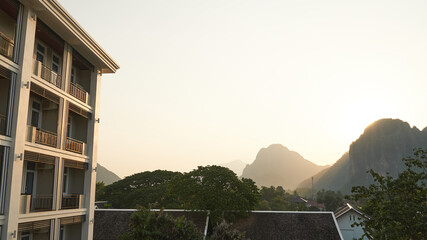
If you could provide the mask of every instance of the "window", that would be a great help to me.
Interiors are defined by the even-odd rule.
[[[68,190],[68,182],[69,168],[67,167],[64,168],[63,181],[63,194],[67,194]]]
[[[70,116],[68,116],[67,131],[67,137],[70,138],[71,138],[72,124],[72,117]]]
[[[64,226],[61,226],[60,229],[60,233],[59,240],[65,240],[64,237]]]
[[[44,63],[45,55],[45,47],[43,46],[40,43],[38,44],[37,45],[36,60],[42,63]]]
[[[26,231],[27,232],[22,232],[21,236],[21,240],[30,240],[31,239],[31,235],[30,232]]]
[[[33,126],[39,128],[41,127],[41,103],[37,101],[33,100],[32,104],[31,119],[31,126]]]
[[[8,147],[0,146],[0,214],[3,214],[4,212],[4,204],[5,192],[7,180],[7,162],[9,149]]]
[[[52,57],[52,71],[58,74],[60,71],[60,58],[55,54],[53,54]]]
[[[35,172],[36,167],[36,163],[34,162],[27,162],[27,168],[25,178],[26,176],[25,183],[25,191],[24,193],[28,195],[31,195],[35,193],[35,180],[36,170]]]
[[[71,83],[76,83],[77,77],[76,72],[77,74],[77,71],[75,67],[72,67],[71,72]]]

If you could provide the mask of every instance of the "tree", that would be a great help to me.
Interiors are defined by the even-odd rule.
[[[175,196],[169,195],[167,190],[169,182],[173,177],[181,175],[181,173],[162,170],[151,171],[153,172],[148,171],[132,175],[105,187],[104,200],[110,202],[114,208],[136,208],[140,207],[151,208],[175,208],[180,205]]]
[[[223,221],[215,227],[212,234],[210,235],[208,239],[211,240],[246,240],[245,235],[245,234],[235,229],[232,229],[230,224],[224,221]]]
[[[426,186],[427,180],[427,150],[417,149],[412,157],[402,159],[407,168],[394,179],[388,174],[382,176],[372,170],[368,171],[372,176],[375,183],[368,186],[357,186],[352,188],[353,195],[347,198],[362,202],[362,210],[370,217],[360,223],[355,223],[364,229],[364,235],[374,239],[424,239],[427,234],[427,190]]]
[[[178,196],[178,199],[182,204],[181,208],[197,210],[210,210],[210,219],[214,224],[218,224],[225,218],[229,220],[240,213],[245,213],[253,209],[259,201],[259,192],[254,182],[250,179],[244,178],[240,180],[235,173],[227,168],[218,166],[209,166],[203,167],[199,166],[199,168],[187,173],[176,177],[172,179],[169,186],[169,190],[171,194]]]
[[[96,182],[96,189],[95,200],[98,201],[103,200],[105,196],[105,186],[104,182]]]
[[[130,231],[119,236],[119,240],[174,240],[203,239],[203,235],[198,231],[196,226],[190,221],[186,220],[184,216],[175,219],[168,215],[162,211],[158,212],[153,212],[146,209],[141,209],[131,215],[130,220]]]
[[[343,197],[340,191],[336,192],[331,190],[325,191],[323,188],[321,191],[317,192],[317,202],[320,203],[324,203],[327,211],[334,211],[336,210],[343,205]]]

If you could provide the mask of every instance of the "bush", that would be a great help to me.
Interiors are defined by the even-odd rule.
[[[162,211],[158,212],[153,212],[146,209],[141,209],[130,216],[130,225],[131,231],[120,236],[118,240],[173,240],[203,239],[203,235],[198,230],[194,224],[183,216],[179,218],[175,219],[168,215]]]

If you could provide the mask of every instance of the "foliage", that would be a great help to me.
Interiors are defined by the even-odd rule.
[[[103,200],[105,196],[105,184],[102,182],[96,182],[96,189],[95,200],[98,201]]]
[[[336,210],[344,204],[343,200],[343,196],[340,191],[336,192],[335,192],[331,190],[325,191],[323,188],[321,191],[317,192],[317,202],[320,203],[324,203],[325,205],[326,211],[334,211]]]
[[[210,210],[210,219],[214,225],[221,222],[223,218],[232,219],[237,215],[247,212],[255,207],[259,199],[259,192],[254,182],[250,179],[238,179],[235,173],[227,168],[218,166],[209,166],[203,167],[199,166],[198,168],[188,173],[177,176],[170,181],[169,190],[171,194],[178,196],[178,200],[182,203],[181,207],[186,209],[205,210]]]
[[[169,182],[172,178],[181,175],[181,173],[161,170],[157,170],[152,172],[148,171],[132,175],[105,187],[104,199],[113,205],[114,208],[135,208],[139,207],[152,208],[175,208],[179,206],[179,204],[174,196],[168,194],[167,190]]]
[[[231,228],[231,225],[226,222],[227,221],[222,221],[221,223],[214,228],[213,233],[209,236],[208,240],[245,240],[245,234],[237,230]]]
[[[123,234],[119,237],[119,240],[170,240],[174,240],[203,239],[203,234],[200,233],[192,222],[187,220],[183,216],[177,219],[173,218],[162,211],[158,212],[153,212],[145,209],[141,209],[131,215],[130,222],[131,231]]]
[[[292,202],[292,199],[299,196],[295,190],[293,194],[287,193],[280,185],[276,188],[273,186],[267,187],[263,186],[260,191],[261,196],[260,201],[256,208],[258,210],[263,210],[286,211],[303,211],[308,209],[304,204],[297,204]]]
[[[376,182],[367,187],[363,186],[357,186],[352,188],[353,195],[348,198],[363,202],[362,210],[370,217],[360,223],[354,224],[361,226],[364,230],[366,236],[375,239],[424,239],[427,234],[427,190],[426,186],[427,180],[427,150],[417,149],[413,157],[404,158],[403,161],[407,168],[394,179],[389,174],[382,176],[372,170],[368,171]]]

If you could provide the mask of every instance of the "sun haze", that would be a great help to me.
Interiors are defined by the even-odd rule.
[[[164,0],[160,1],[58,0],[122,66],[116,75],[103,76],[99,153],[99,162],[122,177],[138,172],[157,169],[188,171],[199,165],[218,164],[239,159],[248,163],[253,161],[259,149],[278,142],[301,154],[304,158],[322,165],[334,163],[370,123],[381,118],[399,118],[421,129],[427,126],[427,100],[425,92],[427,88],[427,27],[427,1],[224,1],[188,1]],[[87,9],[96,8],[101,14],[94,16],[92,11],[82,11],[83,2]]]

